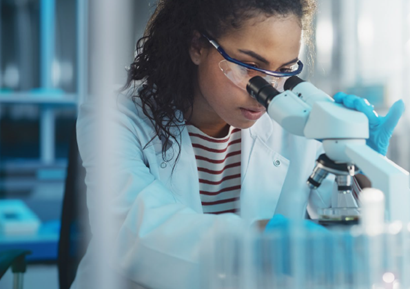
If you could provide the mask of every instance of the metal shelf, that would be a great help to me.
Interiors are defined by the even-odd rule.
[[[65,105],[77,105],[77,99],[78,99],[76,94],[43,94],[21,93],[0,93],[0,103],[21,104],[42,104]]]
[[[39,231],[36,235],[10,236],[6,236],[0,233],[0,251],[5,251],[11,249],[22,249],[29,250],[33,253],[27,256],[27,261],[38,261],[42,262],[47,261],[56,261],[58,254],[58,248],[59,232],[43,232],[40,227]]]
[[[88,0],[75,0],[76,4],[76,12],[77,64],[77,69],[75,72],[77,86],[76,92],[67,94],[67,93],[55,91],[52,81],[55,52],[56,33],[55,29],[56,25],[56,0],[38,0],[39,7],[40,25],[40,91],[33,91],[17,92],[0,90],[0,105],[10,104],[8,105],[35,104],[40,106],[40,161],[45,164],[53,164],[55,160],[55,109],[59,106],[78,106],[82,101],[87,91],[88,35],[87,36],[88,24]]]

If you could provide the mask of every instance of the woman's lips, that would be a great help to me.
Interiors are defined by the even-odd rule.
[[[248,119],[251,120],[256,120],[260,118],[266,111],[267,110],[253,110],[242,108],[240,108],[241,111],[243,116]]]

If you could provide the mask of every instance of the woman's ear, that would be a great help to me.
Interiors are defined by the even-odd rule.
[[[203,41],[202,36],[198,31],[194,31],[192,36],[191,43],[190,48],[189,46],[189,51],[191,59],[194,64],[199,65],[204,57],[206,48]]]

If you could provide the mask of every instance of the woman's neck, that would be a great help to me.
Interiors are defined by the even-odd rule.
[[[221,138],[227,136],[229,132],[230,125],[225,122],[212,108],[208,102],[202,94],[199,88],[198,84],[196,84],[194,93],[193,104],[190,110],[187,111],[184,116],[186,120],[189,120],[189,123],[193,125],[207,135],[211,137],[217,138]]]
[[[225,122],[219,118],[213,119],[208,116],[210,115],[203,111],[194,109],[191,115],[191,110],[185,114],[185,119],[189,119],[189,123],[193,125],[207,135],[211,137],[217,138],[221,138],[227,136],[229,132],[230,125]]]

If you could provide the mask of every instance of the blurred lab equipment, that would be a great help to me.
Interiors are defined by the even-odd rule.
[[[330,289],[343,288],[366,289],[370,288],[389,289],[397,289],[410,288],[410,279],[408,274],[410,267],[410,223],[403,223],[399,221],[391,223],[385,223],[383,219],[384,203],[383,192],[372,188],[363,190],[361,195],[362,211],[363,216],[359,225],[354,226],[348,229],[335,227],[331,230],[311,230],[305,226],[303,222],[293,221],[292,226],[288,226],[286,230],[281,229],[263,233],[255,230],[249,230],[237,234],[227,233],[227,229],[221,226],[204,255],[203,288],[218,289],[227,288],[248,289],[276,288],[287,289],[299,288],[316,289]]]
[[[353,197],[351,186],[353,176],[359,172],[359,168],[370,180],[373,187],[381,190],[386,196],[386,216],[388,220],[410,221],[410,212],[408,208],[410,202],[409,173],[366,145],[366,141],[369,137],[368,118],[363,113],[349,109],[337,103],[328,95],[311,84],[295,76],[288,78],[284,84],[285,91],[281,93],[261,77],[257,76],[250,79],[246,90],[260,103],[265,106],[269,115],[286,130],[293,134],[322,141],[325,153],[318,158],[316,166],[307,182],[312,189],[318,188],[328,174],[335,174],[338,187],[336,194],[332,199],[332,207],[318,212],[321,220],[326,221],[347,221],[356,220],[360,214],[358,206]]]
[[[67,125],[76,118],[77,108],[87,91],[86,83],[87,67],[87,25],[88,20],[87,5],[88,1],[78,0],[71,1],[59,0],[1,0],[0,5],[0,48],[0,203],[0,260],[8,250],[31,250],[31,254],[25,257],[29,267],[25,279],[25,287],[44,288],[57,288],[57,248],[59,237],[61,205],[67,164],[68,142]],[[11,286],[13,277],[9,270],[0,282],[0,288],[21,288]],[[67,254],[72,254],[77,248],[71,247]],[[73,272],[66,270],[65,274],[75,274],[75,268]],[[41,266],[41,277],[37,277]],[[65,269],[72,264],[67,262]]]
[[[12,235],[32,235],[36,234],[41,224],[41,222],[37,215],[32,211],[27,206],[23,201],[16,199],[12,200],[0,200],[0,234],[5,236]]]

